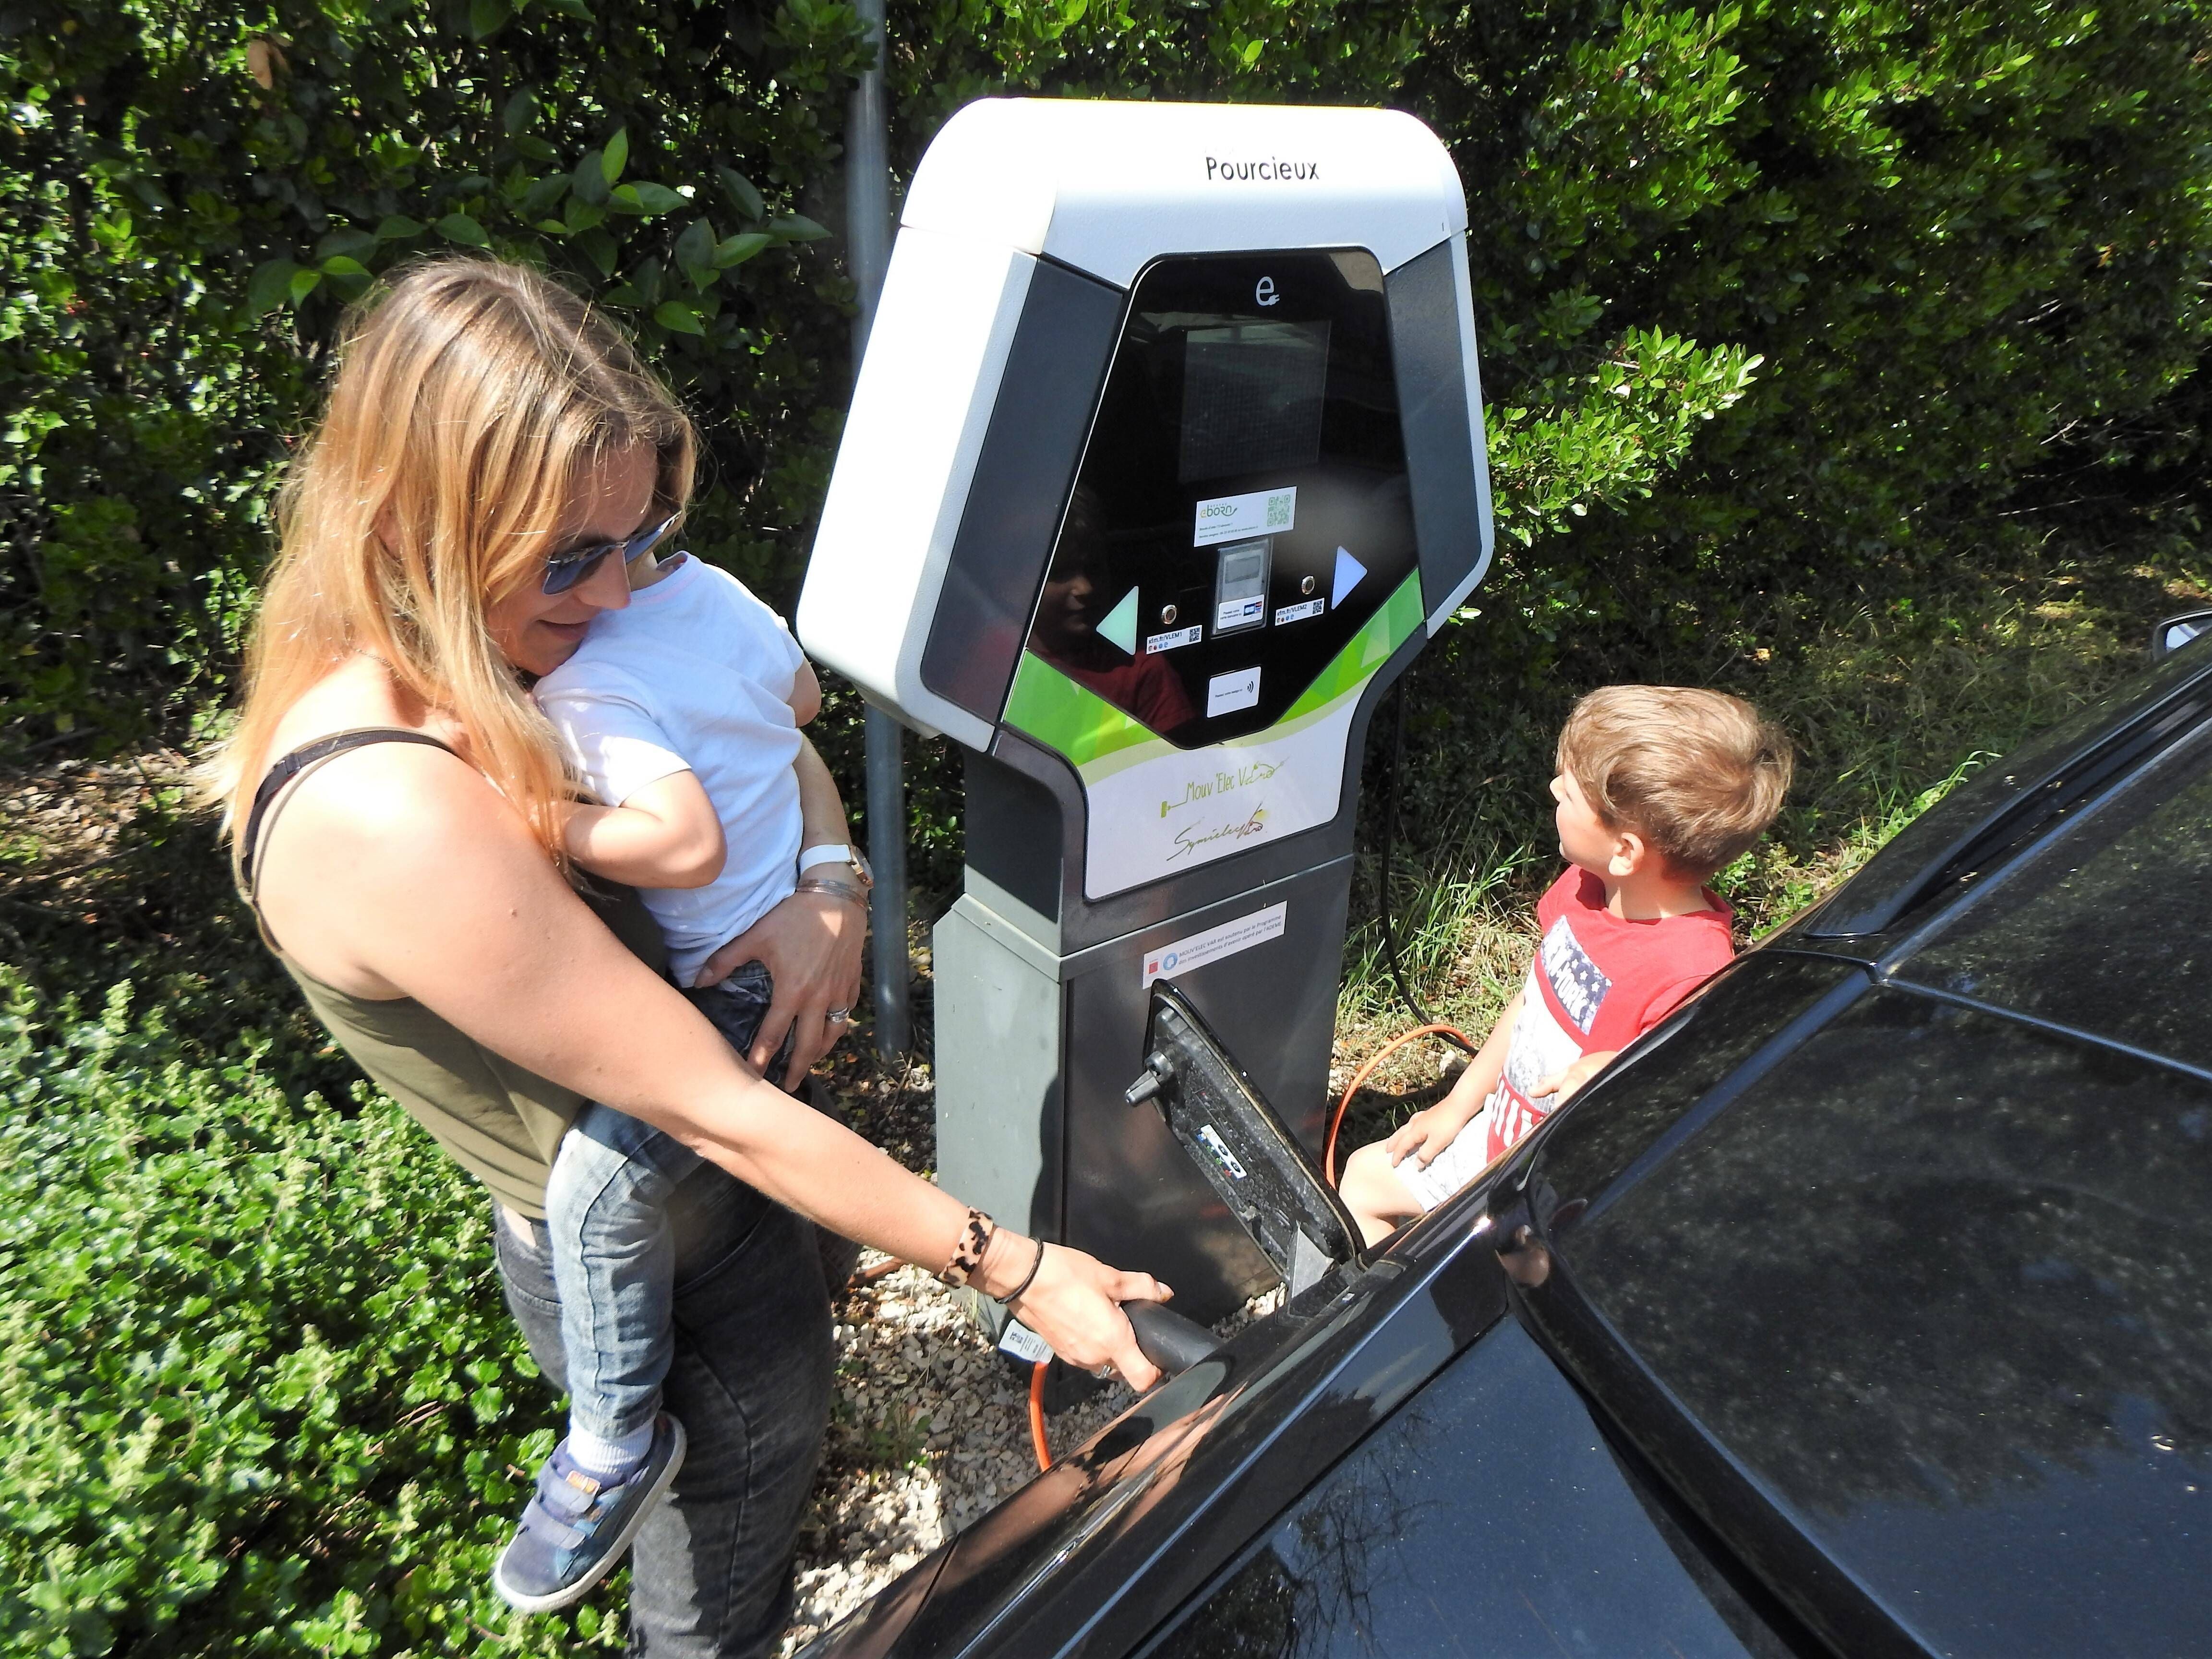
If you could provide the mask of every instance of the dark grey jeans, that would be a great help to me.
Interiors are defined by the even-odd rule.
[[[662,1390],[666,1409],[685,1425],[690,1450],[669,1498],[638,1533],[632,1559],[630,1653],[656,1659],[748,1659],[773,1650],[790,1615],[792,1557],[821,1451],[830,1400],[834,1364],[829,1301],[811,1224],[710,1164],[679,1183],[667,1209],[674,1243],[674,1353]],[[561,1314],[544,1224],[528,1224],[528,1239],[519,1235],[510,1212],[495,1219],[498,1264],[507,1304],[549,1382],[564,1387]]]

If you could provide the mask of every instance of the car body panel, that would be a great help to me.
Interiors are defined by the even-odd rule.
[[[1504,1278],[1492,1255],[1468,1233],[1480,1199],[1474,1190],[1437,1215],[1396,1261],[1336,1274],[1164,1386],[914,1570],[931,1585],[919,1599],[904,1583],[807,1650],[824,1659],[899,1653],[1069,1653],[1127,1650],[1324,1472],[1505,1311]],[[1052,1594],[1030,1592],[1048,1573]]]
[[[1578,1659],[1644,1652],[1735,1659],[1791,1653],[1745,1596],[1720,1574],[1607,1439],[1577,1391],[1524,1329],[1509,1319],[1485,1335],[1294,1505],[1223,1582],[1144,1651],[1148,1659],[1217,1659],[1243,1654],[1353,1659],[1377,1654],[1557,1655]]]

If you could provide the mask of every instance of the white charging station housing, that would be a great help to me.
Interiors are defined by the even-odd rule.
[[[1464,550],[1445,586],[1424,605],[1431,634],[1479,580],[1490,552],[1490,514],[1461,183],[1447,150],[1426,126],[1403,112],[1358,108],[985,99],[958,111],[932,143],[911,183],[796,618],[808,651],[912,727],[987,749],[998,716],[951,699],[927,684],[922,664],[994,411],[1000,404],[1015,336],[1041,266],[1064,267],[1124,293],[1161,256],[1305,249],[1365,249],[1387,275],[1442,248],[1449,307],[1425,306],[1419,324],[1437,337],[1401,345],[1460,365],[1464,386],[1437,415],[1460,425],[1446,439],[1474,460],[1462,532],[1433,538]]]

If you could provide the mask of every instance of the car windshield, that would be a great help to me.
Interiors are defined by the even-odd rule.
[[[2212,1002],[2212,726],[2186,737],[2112,798],[2045,844],[2024,867],[1981,893],[1896,971],[1905,979],[2014,1009],[2212,1070],[2212,1024],[2203,1012]]]
[[[2174,1071],[1863,978],[1835,985],[1803,1041],[1784,1039],[1714,1089],[1699,1085],[1706,1044],[1695,1025],[1629,1073],[1566,1118],[1545,1144],[1531,1177],[1556,1266],[1524,1305],[1601,1401],[1637,1400],[1645,1449],[1662,1467],[1728,1468],[1757,1498],[1736,1541],[1755,1559],[1766,1535],[1797,1538],[1844,1570],[1823,1589],[1778,1584],[1819,1620],[1820,1596],[1847,1599],[1856,1617],[1902,1626],[1936,1651],[2163,1650],[2195,1643],[2212,1623],[2212,1577],[2202,1571],[2206,1510],[2212,1503],[2212,1086]],[[1735,1485],[1723,1495],[1691,1491],[1698,1507],[1744,1511]],[[1688,1076],[1694,1105],[1684,1112],[1674,1074]]]

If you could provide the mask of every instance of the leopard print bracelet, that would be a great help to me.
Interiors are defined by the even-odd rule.
[[[980,1268],[997,1225],[991,1218],[982,1212],[970,1206],[951,1258],[937,1276],[942,1284],[956,1290],[967,1285],[971,1275]]]

